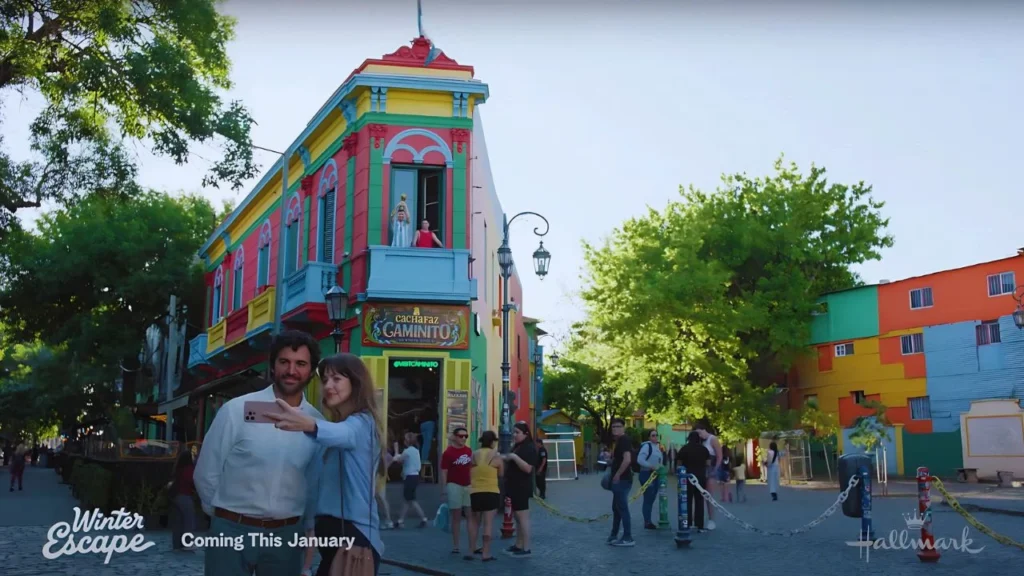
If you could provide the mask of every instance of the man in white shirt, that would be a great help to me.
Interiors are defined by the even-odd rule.
[[[320,359],[319,346],[310,334],[298,331],[284,331],[271,342],[270,363],[273,384],[262,390],[231,399],[221,407],[203,441],[194,475],[195,486],[205,512],[211,516],[210,534],[231,538],[242,545],[209,547],[205,551],[205,576],[214,576],[265,576],[299,576],[304,548],[287,546],[296,536],[313,529],[317,482],[313,457],[320,452],[314,440],[307,436],[277,429],[274,424],[245,421],[244,406],[248,401],[273,402],[279,398],[320,420],[324,416],[305,400],[303,392],[311,380]]]

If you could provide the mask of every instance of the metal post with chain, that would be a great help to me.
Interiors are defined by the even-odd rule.
[[[783,531],[776,531],[762,530],[743,520],[739,519],[714,499],[710,493],[701,485],[695,476],[690,475],[690,481],[695,487],[713,507],[722,512],[724,516],[738,524],[746,530],[768,536],[794,536],[808,531],[821,523],[836,512],[848,497],[852,489],[859,484],[860,478],[856,476],[851,477],[849,484],[839,495],[836,501],[822,514],[817,518],[799,528]]]

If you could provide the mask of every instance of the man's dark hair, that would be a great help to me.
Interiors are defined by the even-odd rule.
[[[625,421],[623,418],[615,417],[616,418],[612,418],[610,422],[610,426],[613,426],[617,424],[622,424],[620,425],[625,426]]]
[[[460,431],[468,434],[468,430],[464,427],[459,426],[461,427],[457,427],[452,430],[452,434],[456,434],[457,435]]]
[[[280,333],[273,338],[270,348],[270,367],[272,372],[280,352],[286,348],[296,351],[300,348],[304,346],[309,350],[311,367],[314,369],[319,365],[321,357],[320,348],[318,344],[311,334],[303,331],[295,330],[287,330]]]
[[[701,418],[703,419],[698,420],[694,427],[695,430],[703,430],[711,433],[711,428],[709,422],[706,418]]]

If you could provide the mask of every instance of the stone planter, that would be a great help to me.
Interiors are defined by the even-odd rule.
[[[1000,487],[1013,487],[1014,473],[1011,471],[997,471],[998,478]]]

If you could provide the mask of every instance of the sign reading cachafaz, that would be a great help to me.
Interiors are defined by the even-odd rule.
[[[470,309],[466,306],[388,304],[368,303],[364,308],[362,330],[362,343],[367,346],[459,350],[467,349],[469,345],[468,328]]]

